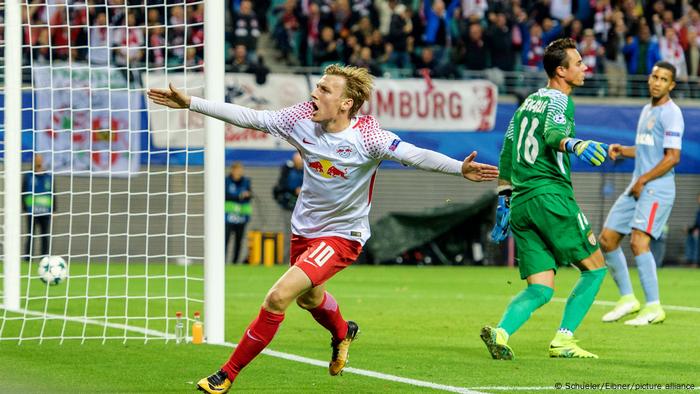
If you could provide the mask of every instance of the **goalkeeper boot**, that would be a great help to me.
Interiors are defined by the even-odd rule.
[[[201,379],[197,384],[197,389],[204,392],[209,393],[227,393],[232,385],[231,379],[230,381],[227,374],[224,370],[220,370],[206,378]]]
[[[602,318],[602,322],[613,322],[618,320],[625,316],[640,311],[640,304],[633,294],[622,296],[616,304],[613,310],[605,314]]]
[[[329,372],[331,376],[335,376],[341,373],[347,363],[349,356],[349,349],[350,345],[355,338],[359,331],[358,325],[352,321],[347,321],[348,326],[347,333],[344,339],[341,340],[337,339],[333,339],[331,343],[332,351],[332,357],[329,366]]]
[[[493,359],[507,360],[511,360],[514,358],[514,354],[511,348],[507,345],[508,335],[506,331],[502,328],[495,328],[488,326],[482,328],[480,336],[486,345]]]
[[[579,342],[571,336],[560,332],[557,332],[549,347],[549,355],[553,358],[593,358],[597,360],[598,356],[581,348],[575,343]]]
[[[663,309],[658,303],[654,305],[648,305],[643,308],[640,312],[637,317],[629,320],[625,321],[625,325],[641,326],[646,325],[652,324],[661,323],[666,319],[666,315]]]

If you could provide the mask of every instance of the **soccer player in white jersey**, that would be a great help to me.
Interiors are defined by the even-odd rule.
[[[635,146],[610,145],[609,154],[612,159],[622,157],[635,158],[635,167],[631,183],[611,208],[600,237],[600,245],[605,255],[606,262],[622,296],[612,311],[603,316],[603,321],[612,322],[639,311],[636,317],[626,321],[625,324],[637,326],[663,322],[667,318],[660,304],[655,260],[650,250],[650,240],[659,238],[671,212],[675,197],[674,167],[679,163],[684,122],[680,109],[669,96],[675,85],[676,68],[668,62],[660,61],[654,65],[648,80],[651,102],[644,106],[638,121]],[[647,303],[640,312],[640,304],[634,295],[625,257],[620,247],[621,239],[630,232],[632,249]]]
[[[198,382],[198,389],[211,393],[226,393],[239,372],[270,343],[284,318],[285,311],[294,300],[302,308],[308,310],[316,321],[332,333],[332,354],[329,370],[331,375],[338,375],[346,364],[350,344],[358,332],[357,324],[342,317],[337,302],[325,289],[324,283],[336,273],[354,262],[370,234],[368,218],[374,181],[379,164],[384,160],[392,160],[421,169],[459,176],[476,182],[495,180],[498,175],[498,167],[474,162],[474,151],[462,163],[436,152],[419,148],[402,140],[394,133],[381,129],[373,116],[356,116],[358,111],[371,94],[372,80],[366,69],[331,65],[326,68],[311,95],[311,100],[279,111],[259,111],[232,104],[213,102],[187,95],[170,86],[169,90],[152,89],[147,94],[155,103],[174,108],[185,108],[243,127],[261,130],[286,141],[301,152],[304,162],[304,181],[291,221],[292,234],[290,268],[270,289],[264,300],[258,316],[248,327],[229,360],[219,371]]]

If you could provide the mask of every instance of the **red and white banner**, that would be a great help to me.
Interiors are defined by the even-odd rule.
[[[374,115],[385,129],[395,131],[418,131],[423,132],[440,131],[466,132],[475,131],[490,131],[494,128],[498,94],[498,87],[488,80],[473,80],[469,81],[457,80],[407,79],[394,79],[376,78],[371,100],[362,107],[361,113]]]
[[[35,121],[35,151],[41,154],[54,173],[69,172],[79,175],[127,176],[139,170],[139,158],[141,123],[141,92],[128,92],[126,80],[121,73],[107,70],[91,70],[74,67],[44,68],[38,67],[33,70],[35,99],[34,113]]]
[[[375,115],[384,129],[395,131],[441,132],[445,131],[456,132],[489,131],[494,128],[498,94],[497,86],[486,80],[463,81],[459,80],[390,79],[376,78],[371,100],[362,107],[361,113]],[[320,77],[283,74],[269,74],[265,85],[258,85],[251,74],[227,74],[225,78],[227,96],[225,101],[260,110],[278,110],[309,99],[310,89]],[[200,147],[204,146],[204,116],[188,111],[172,111],[149,103],[149,116],[152,143],[157,147],[174,149]],[[226,147],[234,149],[294,149],[285,142],[259,131],[240,128],[227,123],[225,134]],[[171,81],[176,87],[184,88],[190,95],[203,96],[203,76],[199,74],[188,74],[186,78],[181,74],[149,75],[149,88],[166,88]]]

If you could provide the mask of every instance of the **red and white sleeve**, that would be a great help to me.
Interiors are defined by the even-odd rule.
[[[363,138],[363,142],[366,150],[371,157],[377,160],[391,160],[399,162],[404,165],[411,166],[422,170],[455,175],[461,175],[461,170],[462,162],[458,161],[440,153],[425,149],[419,148],[409,143],[403,141],[394,133],[380,128],[378,123],[374,117],[370,116],[365,116],[359,120],[355,127],[360,129]]]
[[[376,160],[394,159],[394,152],[396,148],[401,141],[397,135],[389,131],[381,129],[377,120],[372,116],[361,116],[354,126],[360,131],[365,149],[368,153],[370,157]]]
[[[190,110],[233,124],[240,127],[249,128],[263,131],[277,137],[284,139],[288,139],[295,125],[299,120],[309,118],[313,110],[312,102],[304,102],[278,111],[260,110],[256,110],[231,103],[215,102],[192,96],[190,104]]]

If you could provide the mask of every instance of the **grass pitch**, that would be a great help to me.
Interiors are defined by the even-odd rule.
[[[611,306],[595,304],[576,333],[582,347],[599,355],[600,360],[567,360],[547,358],[547,348],[560,321],[566,297],[579,276],[573,268],[560,270],[554,300],[542,308],[510,339],[517,358],[512,362],[492,360],[478,334],[484,324],[496,324],[510,299],[524,287],[516,269],[463,267],[385,267],[357,266],[346,269],[329,282],[328,287],[338,301],[345,318],[357,321],[362,331],[351,349],[350,367],[482,392],[531,392],[554,391],[557,384],[689,384],[700,385],[700,342],[696,331],[700,321],[699,270],[663,269],[658,272],[663,305],[687,307],[667,310],[667,321],[659,325],[636,328],[617,323],[605,324],[599,320]],[[173,342],[113,339],[108,341],[67,339],[61,344],[57,341],[0,341],[0,387],[3,392],[193,392],[194,382],[216,370],[231,355],[230,347],[206,345],[177,345]],[[345,372],[343,376],[330,377],[325,368],[261,354],[242,372],[233,387],[236,392],[335,393],[375,393],[434,392],[438,390]],[[77,297],[86,294],[87,281],[73,279],[86,269],[73,263],[69,281],[48,290],[32,278],[29,295],[37,298],[29,304],[33,310],[78,316],[98,314],[106,308],[110,315],[142,315],[146,307],[150,316],[174,315],[174,309],[198,308],[178,300],[119,302],[120,298],[63,301],[60,297],[42,302],[41,294],[62,295],[70,285],[68,294]],[[263,297],[285,268],[233,266],[226,267],[226,339],[234,344],[257,313]],[[326,362],[330,356],[329,335],[304,311],[293,305],[269,349]],[[44,335],[87,336],[138,336],[127,329],[54,320],[25,322],[8,318],[17,316],[0,310],[3,336],[37,336],[43,326]],[[109,295],[143,294],[146,281],[135,280],[128,285],[110,280]],[[184,279],[179,285],[150,282],[149,289],[160,295],[170,286],[190,286],[194,296],[201,295],[201,283]],[[611,277],[606,278],[597,301],[615,301],[618,295]],[[133,327],[145,327],[145,320],[117,318],[108,321]],[[149,320],[149,329],[157,331],[172,330],[167,320]],[[96,295],[104,294],[107,284],[91,278]],[[637,296],[643,298],[635,272],[631,272]],[[91,269],[114,275],[120,274],[92,264]],[[190,275],[197,276],[199,267],[191,266]],[[108,269],[120,270],[116,264]]]

